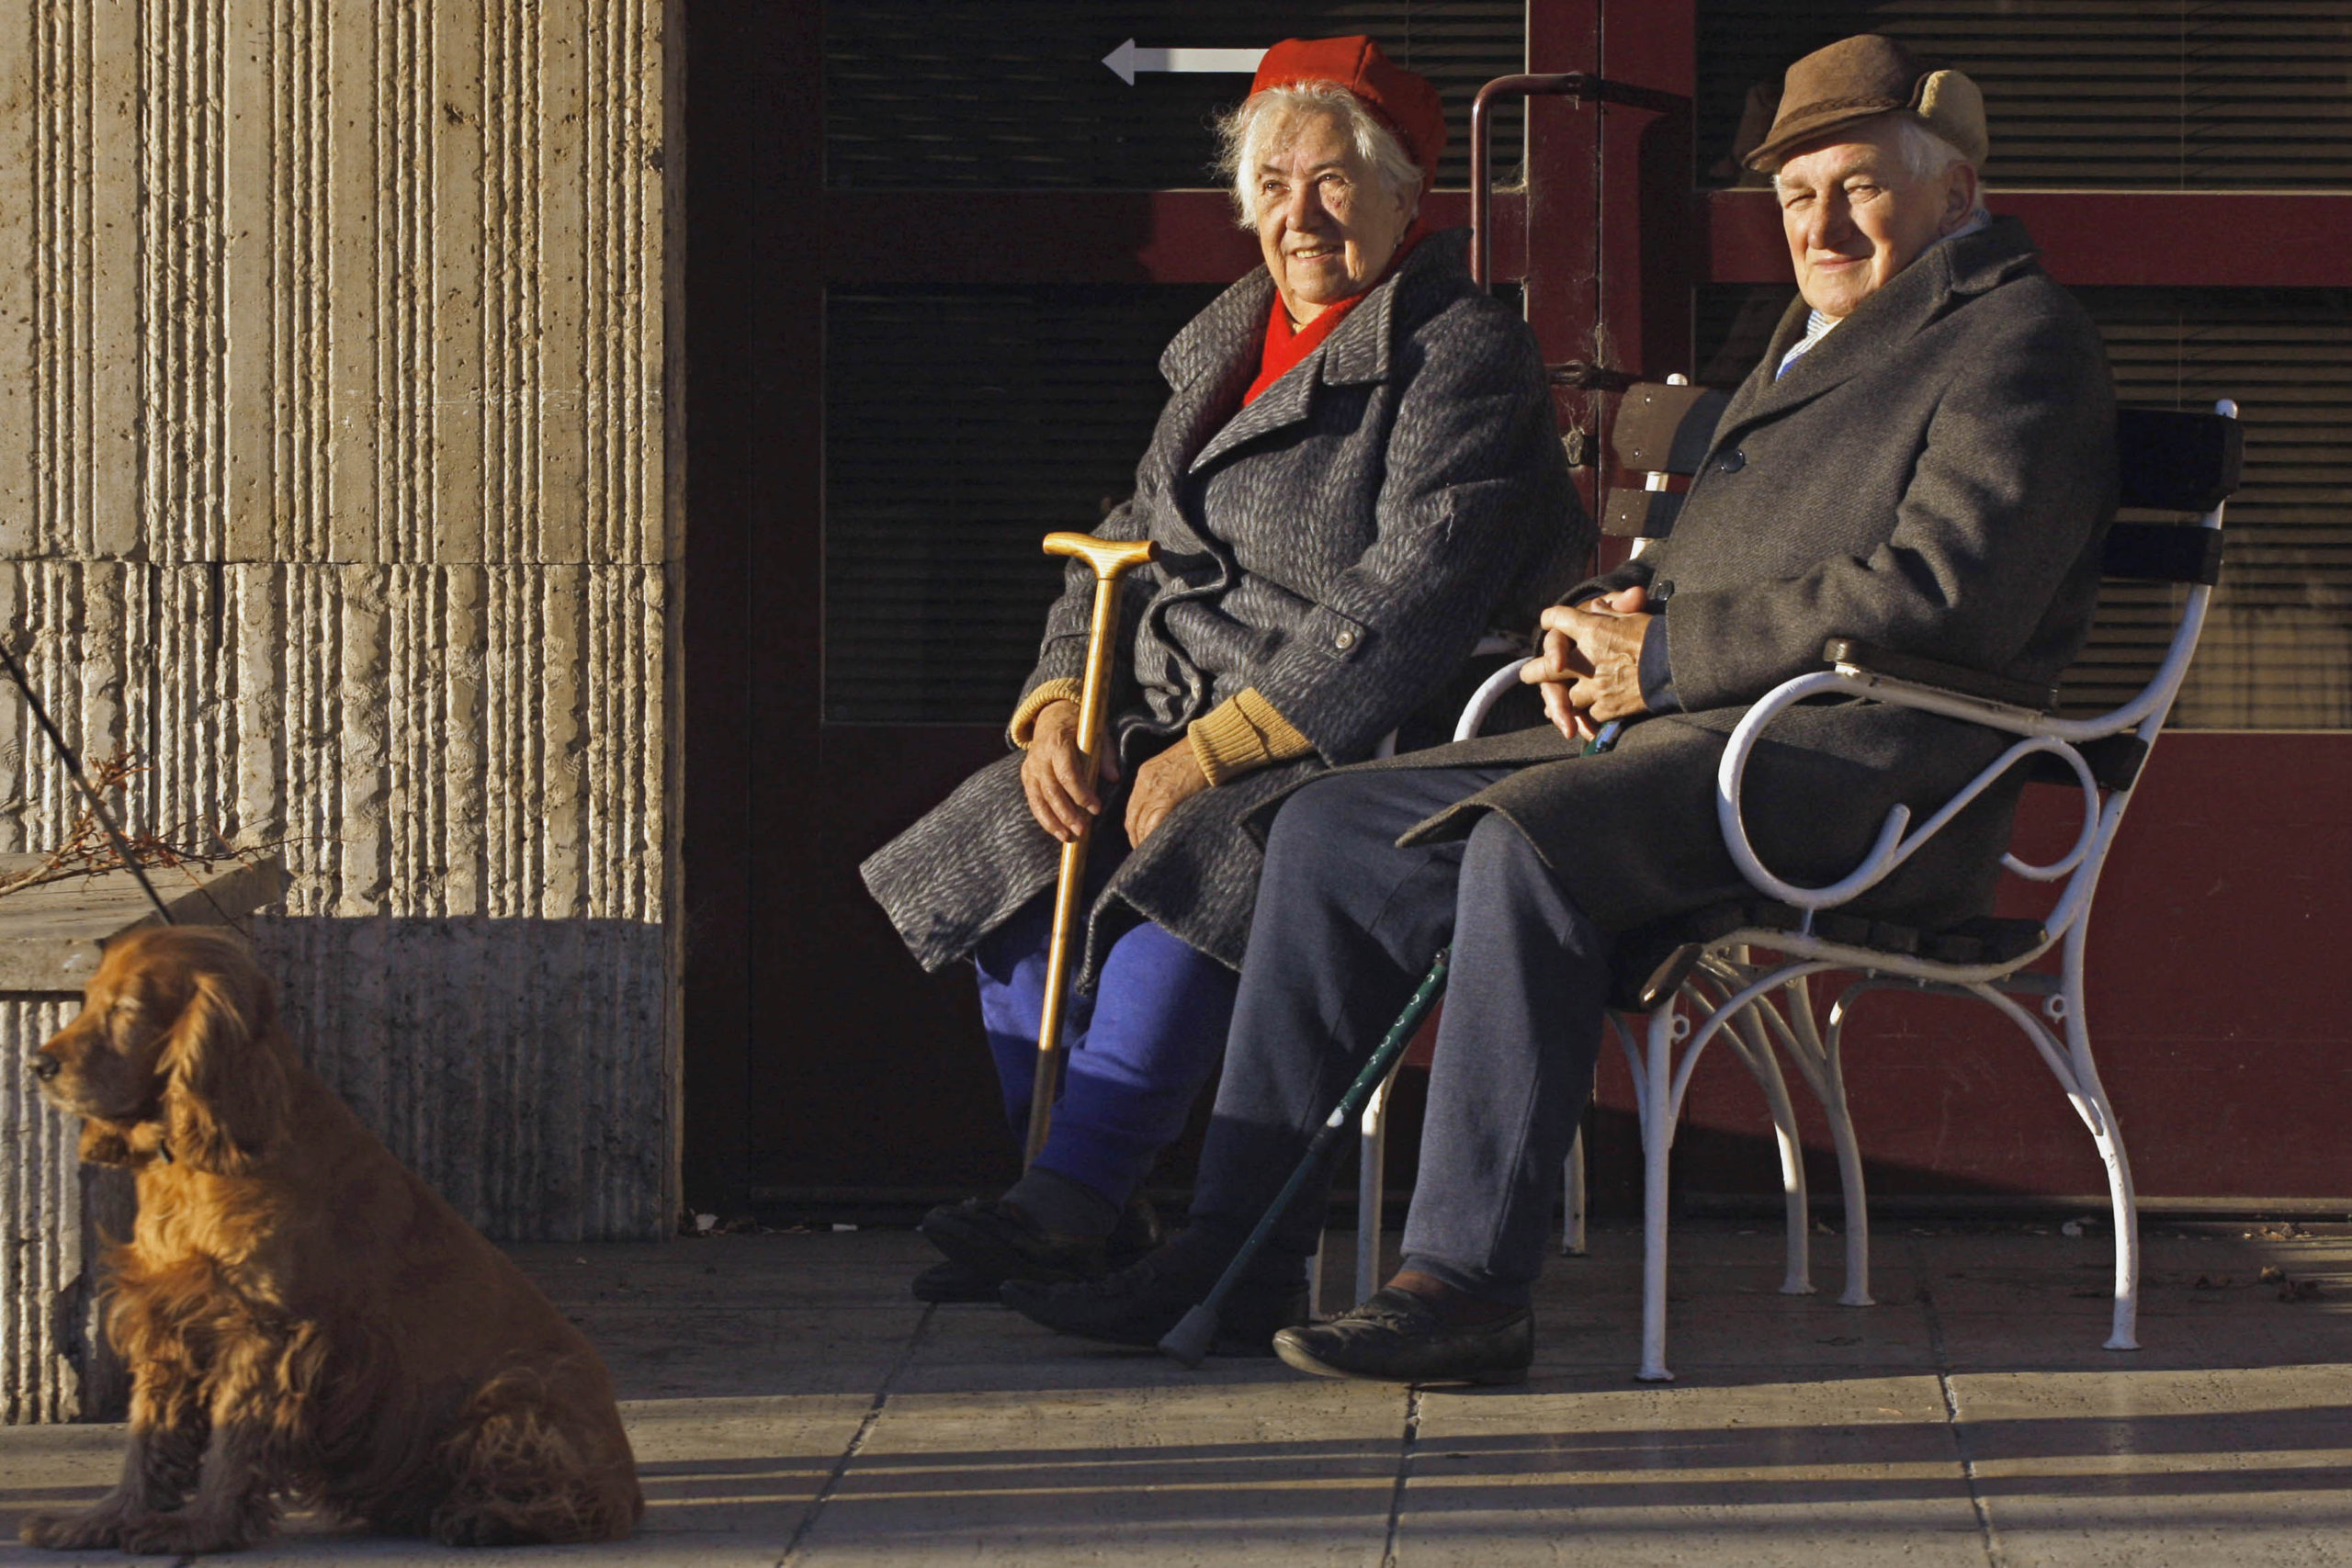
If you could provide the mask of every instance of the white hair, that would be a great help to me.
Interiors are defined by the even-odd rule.
[[[1915,115],[1898,109],[1860,123],[1849,130],[1882,120],[1892,123],[1895,130],[1894,150],[1905,174],[1915,182],[1936,178],[1956,164],[1971,162],[1961,149],[1939,137]],[[1781,180],[1777,168],[1771,176],[1776,191]]]
[[[1953,164],[1969,161],[1962,151],[1930,130],[1923,121],[1907,112],[1893,116],[1896,126],[1898,150],[1907,174],[1915,180],[1926,180],[1940,175]]]
[[[1216,121],[1221,146],[1216,166],[1227,181],[1240,228],[1257,227],[1253,188],[1257,170],[1264,156],[1288,139],[1283,135],[1304,113],[1329,113],[1339,118],[1357,154],[1397,201],[1408,203],[1421,187],[1422,171],[1395,133],[1381,122],[1363,101],[1335,82],[1313,81],[1261,90]]]

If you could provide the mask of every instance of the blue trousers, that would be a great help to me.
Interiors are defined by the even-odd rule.
[[[1613,942],[1576,907],[1522,833],[1500,816],[1484,815],[1466,840],[1401,849],[1394,841],[1412,825],[1504,777],[1510,770],[1455,768],[1337,775],[1305,786],[1281,810],[1271,835],[1216,1111],[1202,1155],[1186,1244],[1230,1254],[1263,1212],[1442,947],[1452,945],[1452,970],[1433,1057],[1419,1169],[1402,1246],[1406,1265],[1487,1300],[1523,1305],[1541,1265],[1558,1173],[1593,1078]],[[1317,1243],[1325,1193],[1317,1183],[1285,1216],[1258,1269],[1263,1278],[1293,1277]]]
[[[1149,1172],[1160,1150],[1182,1131],[1189,1111],[1222,1056],[1238,982],[1233,973],[1156,925],[1145,922],[1116,940],[1104,960],[1094,994],[1073,993],[1064,1018],[1063,1043],[1069,1050],[1064,1083],[1038,1165],[1092,1189],[1120,1207]],[[976,953],[983,1021],[1001,1087],[1008,1121],[1018,1138],[1026,1125],[1033,1090],[1054,895],[1050,888],[987,938]]]

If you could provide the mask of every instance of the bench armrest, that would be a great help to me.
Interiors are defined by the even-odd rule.
[[[1725,846],[1745,879],[1761,894],[1805,912],[1804,929],[1810,933],[1812,913],[1850,901],[1879,883],[2013,767],[2030,759],[2047,757],[2066,768],[2085,794],[2083,832],[2069,853],[2046,865],[2032,865],[2005,855],[2008,869],[2035,880],[2051,881],[2073,873],[2091,852],[2104,819],[2098,782],[2079,750],[2067,739],[2050,732],[2063,722],[1991,699],[1934,687],[1892,675],[1843,666],[1786,681],[1751,706],[1734,728],[1718,766],[1716,813]],[[1900,803],[1891,808],[1871,850],[1852,874],[1826,887],[1801,887],[1785,882],[1762,864],[1750,841],[1742,816],[1743,775],[1763,731],[1781,711],[1811,698],[1834,694],[1929,711],[2021,736],[1911,833],[1911,810]],[[2059,931],[2088,889],[2079,876],[2063,897],[2049,928]]]
[[[1878,675],[2036,713],[2050,713],[2058,707],[2057,688],[2021,681],[1915,655],[1895,653],[1853,638],[1831,638],[1823,649],[1823,659],[1842,672]]]

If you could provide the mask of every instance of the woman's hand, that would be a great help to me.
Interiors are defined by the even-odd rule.
[[[1084,758],[1077,744],[1080,705],[1068,699],[1053,702],[1039,711],[1033,721],[1031,741],[1020,772],[1023,789],[1032,816],[1047,833],[1061,842],[1073,842],[1101,807],[1101,793],[1085,783]],[[1102,783],[1115,784],[1120,777],[1114,750],[1106,749],[1101,770]]]
[[[1543,613],[1543,651],[1521,670],[1521,681],[1540,684],[1546,716],[1570,740],[1590,740],[1598,734],[1598,724],[1647,711],[1640,688],[1640,654],[1648,622],[1645,590],[1637,584],[1572,606],[1555,606]]]
[[[1140,767],[1126,811],[1126,828],[1131,845],[1139,847],[1172,809],[1210,784],[1189,743],[1182,739]]]

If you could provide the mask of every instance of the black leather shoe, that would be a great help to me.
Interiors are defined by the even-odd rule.
[[[1060,1281],[1096,1278],[1155,1248],[1162,1238],[1159,1219],[1148,1200],[1139,1193],[1131,1198],[1110,1236],[1099,1240],[1054,1235],[1040,1228],[1019,1206],[996,1199],[976,1199],[934,1209],[917,1227],[947,1258],[919,1274],[910,1288],[917,1300],[940,1303],[997,1303],[1001,1285],[1009,1279]]]
[[[1493,1323],[1449,1328],[1421,1298],[1405,1291],[1385,1288],[1353,1309],[1326,1323],[1282,1329],[1272,1340],[1275,1354],[1291,1368],[1319,1376],[1403,1383],[1464,1382],[1486,1385],[1524,1382],[1532,1357],[1532,1313],[1523,1308]]]
[[[1166,1259],[1156,1253],[1097,1280],[1054,1285],[1008,1280],[1002,1291],[1003,1303],[1031,1320],[1058,1332],[1114,1345],[1152,1348],[1194,1306],[1204,1300],[1216,1281],[1193,1270],[1168,1269]],[[1306,1319],[1306,1290],[1303,1280],[1290,1286],[1242,1281],[1224,1300],[1212,1355],[1267,1357],[1276,1331]]]

